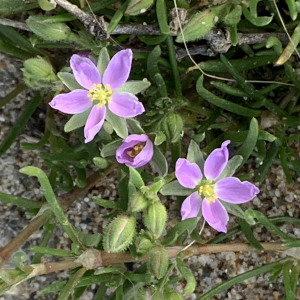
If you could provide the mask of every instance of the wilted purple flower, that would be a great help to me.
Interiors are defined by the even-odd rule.
[[[227,232],[226,226],[229,219],[228,213],[222,204],[218,199],[229,203],[238,204],[247,202],[251,200],[259,193],[259,189],[254,185],[247,181],[241,182],[237,177],[229,177],[218,180],[220,176],[227,164],[229,155],[227,146],[231,141],[224,141],[220,148],[215,149],[207,158],[204,165],[204,173],[205,179],[203,179],[203,174],[199,167],[196,163],[191,163],[186,159],[181,158],[177,160],[175,174],[180,184],[184,187],[194,189],[197,187],[197,191],[193,193],[185,199],[182,205],[181,210],[182,219],[192,218],[197,216],[202,206],[202,214],[207,223],[216,230],[222,232]]]
[[[119,163],[126,164],[126,166],[136,168],[143,166],[151,160],[153,156],[153,144],[146,134],[142,134],[140,135],[134,134],[128,136],[124,141],[123,139],[123,144],[117,149],[116,154],[116,158]]]
[[[128,78],[131,69],[132,57],[132,51],[129,49],[117,52],[110,61],[104,73],[102,78],[96,66],[89,58],[74,54],[71,58],[70,63],[75,79],[85,89],[78,89],[65,94],[58,95],[49,103],[51,107],[64,113],[73,114],[81,113],[92,107],[91,111],[89,115],[84,129],[85,143],[89,143],[100,130],[105,120],[107,105],[109,110],[117,116],[130,118],[142,114],[145,110],[143,105],[134,94],[126,92],[118,92],[117,90],[124,85]]]

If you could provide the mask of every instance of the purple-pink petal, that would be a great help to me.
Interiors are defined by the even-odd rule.
[[[83,87],[89,90],[89,89],[93,89],[93,84],[100,84],[101,82],[101,76],[96,66],[89,58],[83,57],[81,57],[81,56],[76,54],[71,57],[70,64],[75,78],[78,83]]]
[[[181,208],[181,212],[182,220],[186,220],[185,219],[197,217],[200,211],[202,200],[198,193],[199,192],[194,192],[183,201]]]
[[[104,106],[100,107],[96,105],[94,105],[89,115],[85,126],[84,129],[85,143],[87,143],[93,140],[96,134],[99,132],[103,125],[105,119],[106,111],[106,107]]]
[[[113,93],[112,96],[112,100],[108,102],[108,106],[111,111],[116,115],[122,117],[129,118],[134,117],[141,114],[145,111],[145,109],[143,105],[138,99],[136,96],[130,93],[126,92],[121,92],[119,93]]]
[[[148,136],[143,134],[139,135],[135,134],[132,134],[125,139],[120,147],[117,149],[116,154],[116,158],[119,163],[125,164],[132,167],[137,168],[143,166],[149,162],[152,159],[154,150],[153,149],[153,145],[152,141],[148,138]],[[132,151],[134,146],[146,142],[145,146],[144,147],[139,154],[135,157],[133,157],[129,156],[127,152]]]
[[[205,198],[202,203],[202,214],[207,223],[213,228],[218,231],[226,233],[227,232],[227,228],[226,226],[229,219],[228,213],[227,212],[223,205],[216,198],[215,202],[209,202],[209,204]]]
[[[68,93],[56,95],[53,99],[49,104],[52,108],[56,109],[64,113],[71,114],[76,114],[84,112],[92,106],[92,101],[88,96],[88,91],[84,90],[75,90],[73,91]]]
[[[234,177],[228,177],[217,181],[215,186],[214,191],[217,195],[218,198],[226,202],[237,204],[243,203],[247,202],[251,200],[259,193],[259,189],[253,184],[247,181],[241,182],[238,178]]]
[[[116,53],[110,61],[103,75],[103,81],[104,85],[110,85],[110,88],[113,90],[117,89],[123,85],[127,80],[129,76],[131,68],[132,60],[132,51],[129,49],[125,50],[122,50]]]
[[[181,158],[177,160],[175,168],[175,175],[181,185],[187,188],[191,188],[192,189],[196,187],[200,182],[201,181],[203,176],[201,171],[199,167],[196,163],[191,163],[186,159]]]
[[[231,142],[228,140],[224,142],[223,142],[221,146],[221,148],[218,148],[211,152],[209,156],[207,158],[204,165],[204,174],[207,179],[212,180],[216,180],[220,175],[224,169],[227,164],[228,160],[229,154],[227,147],[227,145]]]

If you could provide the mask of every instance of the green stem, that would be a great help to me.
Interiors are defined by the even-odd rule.
[[[9,93],[3,98],[0,101],[0,108],[1,108],[11,101],[13,99],[27,88],[26,84],[18,84],[14,90]]]

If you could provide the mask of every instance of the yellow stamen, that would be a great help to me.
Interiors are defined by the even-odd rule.
[[[217,198],[217,196],[215,192],[214,193],[215,184],[213,184],[210,180],[208,183],[204,185],[199,187],[199,194],[205,197],[207,203],[215,202]]]
[[[111,96],[113,92],[110,89],[110,85],[94,84],[92,89],[89,90],[88,97],[95,101],[97,106],[101,107],[104,105],[106,105],[112,98]]]
[[[146,144],[145,142],[140,142],[142,143],[139,143],[131,148],[132,149],[126,152],[128,156],[129,155],[132,158],[134,158],[142,151]]]

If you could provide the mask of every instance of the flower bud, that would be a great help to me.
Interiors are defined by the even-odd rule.
[[[22,68],[24,79],[26,84],[34,89],[46,88],[53,87],[54,82],[59,80],[55,73],[54,72],[52,65],[45,59],[39,56],[36,56],[38,57],[28,59],[24,63],[24,68]]]
[[[143,134],[139,135],[133,134],[124,139],[122,145],[117,149],[116,154],[116,158],[119,163],[136,168],[143,166],[149,162],[152,159],[154,150],[153,149],[153,144],[147,135]]]
[[[168,256],[168,254],[165,248],[161,246],[156,246],[150,250],[147,261],[147,265],[148,269],[157,279],[161,279],[166,273],[168,268],[169,261]]]
[[[125,15],[138,15],[144,13],[154,2],[154,0],[131,0],[129,3],[125,12]]]
[[[103,243],[104,250],[107,252],[119,252],[125,250],[129,246],[132,241],[135,234],[135,230],[136,220],[133,215],[121,214],[114,219],[106,228],[104,232]]]
[[[154,203],[148,206],[148,207],[144,214],[144,223],[150,232],[154,235],[155,239],[157,239],[161,236],[166,224],[167,217],[167,213],[165,207],[158,201]]]
[[[77,37],[66,24],[62,23],[51,23],[46,19],[49,17],[41,16],[30,16],[26,21],[27,26],[29,27],[32,32],[43,39],[47,41],[60,41],[64,40],[69,41],[73,41],[77,40]]]
[[[108,161],[106,159],[99,157],[94,157],[93,159],[93,163],[100,169],[104,169],[108,167]]]
[[[181,134],[183,130],[183,121],[180,115],[179,115],[175,113],[171,112],[161,121],[161,129],[165,134],[168,140],[172,143],[173,143],[177,142],[180,138]]]
[[[136,238],[135,242],[136,248],[136,252],[140,254],[145,254],[153,245],[153,238],[149,233],[142,230],[139,236]]]
[[[129,204],[129,210],[134,213],[140,212],[141,211],[145,209],[148,205],[148,201],[146,197],[139,191],[137,191],[131,196]]]

